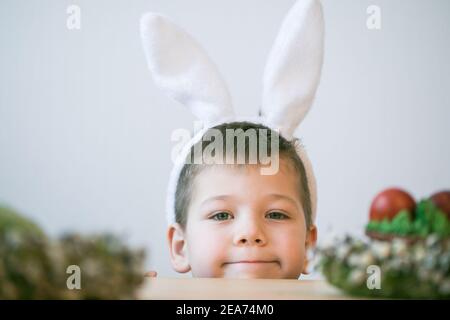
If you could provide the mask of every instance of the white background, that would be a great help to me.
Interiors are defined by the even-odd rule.
[[[242,116],[255,115],[260,102],[262,73],[266,58],[284,15],[293,4],[293,0],[159,1],[1,0],[0,5],[0,202],[30,216],[54,236],[66,231],[92,232],[111,231],[124,236],[131,245],[147,247],[149,255],[147,268],[157,270],[161,276],[178,276],[170,267],[165,235],[166,229],[164,208],[167,180],[171,168],[172,130],[179,128],[192,129],[194,119],[183,106],[165,97],[153,84],[147,71],[139,37],[139,17],[145,11],[160,11],[195,36],[217,64],[230,87],[235,107]],[[321,81],[313,108],[296,134],[302,137],[314,166],[318,182],[318,216],[319,238],[325,239],[331,232],[361,234],[367,219],[370,202],[376,193],[385,187],[399,186],[409,190],[417,200],[443,188],[450,188],[450,62],[450,1],[444,0],[371,0],[323,0],[326,28],[325,59]],[[66,28],[67,8],[71,3],[81,7],[81,30],[70,31]],[[381,8],[382,30],[367,30],[367,7],[373,3]]]

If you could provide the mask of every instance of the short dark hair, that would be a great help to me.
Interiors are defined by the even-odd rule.
[[[278,139],[278,151],[279,157],[288,161],[293,167],[298,176],[299,196],[304,211],[307,228],[312,224],[311,200],[308,182],[304,165],[297,152],[297,148],[300,141],[296,139],[289,141],[273,130],[263,125],[244,121],[245,122],[231,122],[222,124],[214,127],[208,130],[214,129],[219,130],[224,138],[228,129],[235,130],[236,134],[233,143],[235,161],[239,151],[236,142],[240,134],[244,134],[250,129],[254,129],[258,131],[261,129],[266,130],[267,135],[263,136],[259,134],[256,135],[258,150],[263,144],[267,151],[267,156],[271,155],[272,139]],[[207,167],[215,164],[197,164],[191,160],[196,147],[202,151],[213,141],[206,141],[203,138],[192,147],[180,174],[175,195],[175,221],[184,228],[187,223],[188,210],[190,203],[194,186],[195,179],[199,173]],[[245,161],[249,160],[251,151],[248,143],[244,143]],[[224,152],[226,149],[226,140],[223,144]],[[257,156],[258,164],[261,164],[261,159]],[[244,164],[234,164],[237,166],[244,166],[249,163]]]

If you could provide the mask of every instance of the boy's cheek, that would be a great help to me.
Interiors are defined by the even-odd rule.
[[[284,262],[290,265],[302,265],[306,251],[305,238],[304,234],[300,236],[293,234],[286,232],[284,233],[278,233],[277,238],[273,239],[273,243],[275,250],[278,254],[280,259],[284,260]]]
[[[207,270],[217,268],[226,260],[227,245],[226,247],[227,240],[217,232],[213,232],[200,229],[193,229],[188,238],[188,245],[190,264],[193,269],[201,270],[199,268]]]

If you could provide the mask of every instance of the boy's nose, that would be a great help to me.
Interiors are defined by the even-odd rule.
[[[251,245],[262,246],[266,244],[266,238],[262,229],[255,221],[247,221],[242,224],[236,232],[234,239],[234,244],[238,246],[249,246]]]
[[[246,236],[242,237],[238,240],[238,245],[258,245],[260,246],[264,244],[265,242],[261,239],[259,238],[245,237]]]

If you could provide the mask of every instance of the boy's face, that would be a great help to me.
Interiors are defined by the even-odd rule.
[[[315,244],[316,230],[314,226],[307,232],[304,212],[299,198],[298,175],[285,160],[280,159],[280,168],[275,175],[261,175],[258,165],[248,165],[241,168],[223,165],[210,167],[200,172],[195,181],[185,231],[177,224],[170,227],[168,232],[173,267],[180,272],[192,271],[194,277],[273,278],[288,278],[297,279],[304,270],[306,262],[306,246]]]

